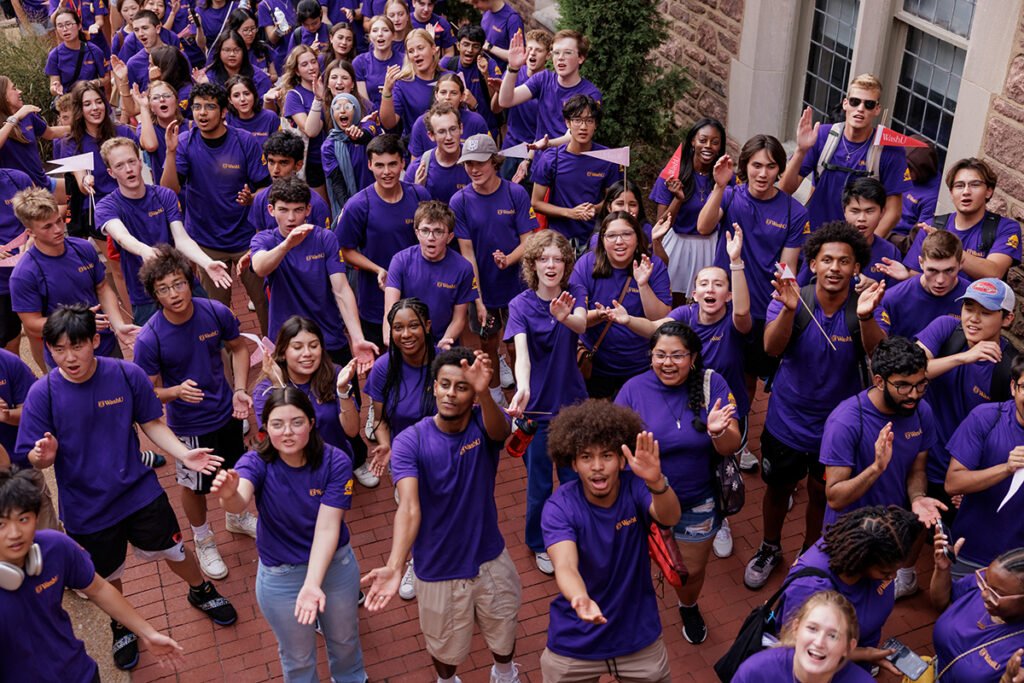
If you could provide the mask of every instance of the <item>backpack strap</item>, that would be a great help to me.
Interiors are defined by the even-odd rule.
[[[814,171],[814,184],[817,185],[820,178],[824,171],[827,170],[837,148],[845,127],[845,122],[840,122],[832,125],[830,129]]]
[[[784,583],[780,587],[763,605],[763,609],[767,611],[764,622],[769,623],[777,620],[776,607],[779,601],[786,590],[791,584],[800,579],[810,577],[823,578],[828,580],[832,585],[833,589],[838,591],[839,589],[831,575],[823,570],[815,567],[804,567],[785,579]]]
[[[997,230],[1001,217],[996,213],[986,210],[981,229],[981,237],[980,250],[984,256],[983,257],[987,256],[995,242],[997,237]]]
[[[947,226],[952,214],[947,213],[942,215],[936,215],[933,220],[932,224],[934,228],[941,230],[947,230]]]
[[[710,398],[710,392],[711,378],[714,372],[711,368],[707,368],[704,370],[703,381],[703,393],[704,407],[709,410],[711,405]]]
[[[934,358],[941,358],[963,351],[966,347],[966,337],[961,324],[959,322],[950,334],[940,347]]]
[[[1016,346],[1012,343],[1008,343],[1002,351],[1000,361],[994,364],[989,389],[989,401],[1003,401],[1010,399],[1009,388],[1011,373],[1011,365],[1018,354]],[[940,358],[959,353],[967,348],[967,340],[961,324],[958,324],[943,343],[935,357]]]

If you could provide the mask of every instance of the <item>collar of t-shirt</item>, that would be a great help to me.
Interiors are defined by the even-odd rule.
[[[221,136],[214,138],[207,138],[201,134],[199,136],[203,143],[210,148],[218,148],[224,144],[228,135],[229,131],[225,129],[225,133]]]

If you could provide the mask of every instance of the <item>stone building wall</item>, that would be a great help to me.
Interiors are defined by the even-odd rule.
[[[996,192],[989,205],[994,209],[1019,221],[1024,220],[1024,19],[1018,18],[1011,60],[1002,93],[993,97],[989,104],[983,144],[977,155],[993,166],[999,177]]]

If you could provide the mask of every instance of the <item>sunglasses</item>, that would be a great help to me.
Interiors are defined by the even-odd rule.
[[[874,110],[878,103],[877,100],[864,99],[856,97],[848,97],[847,101],[852,108],[858,108],[862,103],[867,111]]]

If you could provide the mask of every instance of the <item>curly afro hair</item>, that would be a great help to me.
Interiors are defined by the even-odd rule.
[[[579,404],[562,409],[550,424],[548,432],[548,454],[558,468],[571,467],[574,460],[582,451],[591,446],[609,447],[618,452],[623,444],[633,447],[637,436],[643,429],[641,418],[632,409],[603,400],[589,399]]]

